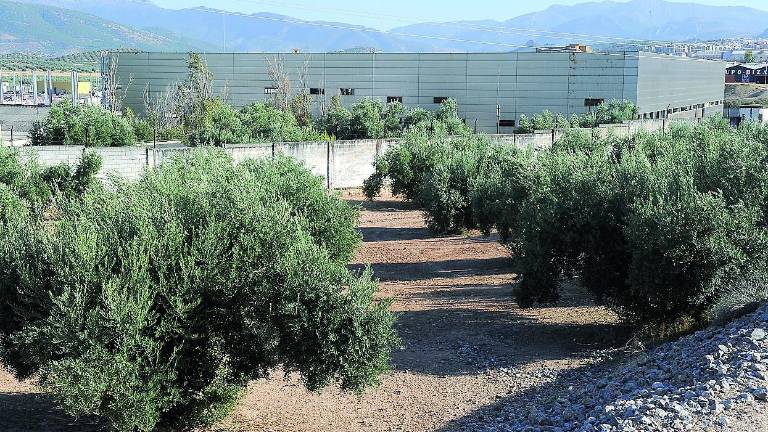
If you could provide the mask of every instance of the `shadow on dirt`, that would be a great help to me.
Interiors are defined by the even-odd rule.
[[[76,419],[68,415],[58,407],[53,399],[43,394],[31,393],[0,393],[0,430],[6,432],[99,432],[108,430],[105,425],[93,419]]]
[[[373,242],[392,241],[428,240],[436,236],[426,228],[396,228],[374,227],[361,227],[359,230],[363,237],[363,242],[369,243]]]
[[[371,264],[375,277],[385,282],[431,280],[429,279],[501,275],[510,273],[511,259],[506,257],[499,258],[477,259],[461,259],[407,263],[375,263]],[[354,270],[359,270],[366,267],[360,263],[350,266]]]
[[[419,210],[419,207],[415,204],[410,202],[397,200],[385,199],[378,199],[373,201],[354,199],[345,199],[350,205],[360,207],[364,210],[374,212],[401,212]]]
[[[405,348],[393,354],[393,363],[396,369],[426,374],[445,376],[452,375],[479,374],[489,370],[518,367],[535,362],[581,358],[591,355],[594,351],[620,347],[626,342],[628,335],[626,329],[617,324],[608,323],[576,324],[539,322],[515,311],[487,311],[463,308],[442,308],[422,311],[403,312],[399,317],[397,327]]]

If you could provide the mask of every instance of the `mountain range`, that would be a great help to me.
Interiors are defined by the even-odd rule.
[[[79,51],[115,48],[136,48],[145,50],[258,51],[274,52],[295,49],[320,52],[367,48],[388,52],[451,51],[511,51],[525,46],[575,43],[623,45],[639,40],[661,41],[704,40],[768,34],[768,12],[745,7],[729,7],[651,0],[589,2],[571,6],[552,6],[542,11],[523,15],[506,21],[488,20],[414,24],[393,29],[387,32],[351,24],[321,21],[308,21],[271,13],[235,14],[202,7],[177,10],[161,8],[148,0],[21,0],[17,3],[0,0],[0,52],[29,51],[59,55]]]
[[[10,1],[0,0],[0,54],[20,52],[42,55],[65,55],[80,52],[103,49],[107,47],[132,47],[144,50],[183,50],[198,49],[208,45],[198,40],[190,40],[163,29],[146,30],[106,20],[93,15],[73,10],[33,4],[26,4]]]

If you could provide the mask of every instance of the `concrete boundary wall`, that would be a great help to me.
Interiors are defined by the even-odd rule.
[[[361,140],[326,142],[306,142],[227,145],[224,149],[237,164],[248,159],[268,158],[279,154],[290,156],[301,162],[313,173],[324,178],[328,188],[348,188],[361,187],[363,183],[374,171],[374,162],[377,156],[384,154],[390,147],[397,144],[398,139],[386,140]],[[142,146],[111,148],[87,148],[83,146],[65,146],[23,147],[19,149],[23,158],[35,158],[41,166],[53,166],[63,163],[76,166],[85,151],[94,151],[102,157],[102,169],[98,176],[102,179],[117,176],[131,180],[139,179],[146,170],[160,166],[175,155],[193,150],[193,148],[178,144],[164,144],[157,146]],[[592,129],[579,129],[595,137],[627,137],[639,132],[650,133],[669,130],[672,124],[686,121],[666,120],[638,120],[616,125],[605,125]],[[504,135],[487,135],[492,141],[537,150],[549,148],[567,132],[557,129],[526,134]]]
[[[360,187],[363,183],[374,171],[374,162],[377,156],[382,154],[398,140],[356,140],[352,141],[280,143],[227,145],[224,149],[237,164],[249,159],[267,158],[276,155],[285,155],[300,161],[313,173],[326,179],[326,185],[330,188],[345,188]],[[98,175],[101,180],[115,176],[130,180],[139,179],[147,169],[158,167],[177,154],[192,151],[193,148],[180,145],[157,146],[142,146],[106,148],[87,148],[83,146],[60,146],[26,147],[19,148],[22,158],[27,160],[34,159],[40,166],[49,167],[64,163],[73,166],[77,165],[85,152],[92,151],[100,155],[102,159],[102,168]]]

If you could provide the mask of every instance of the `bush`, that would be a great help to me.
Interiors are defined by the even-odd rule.
[[[514,293],[521,306],[558,301],[562,279],[575,279],[592,293],[595,299],[614,308],[627,322],[666,325],[685,322],[704,323],[747,298],[762,299],[765,290],[735,288],[768,276],[768,128],[750,124],[733,131],[723,119],[710,119],[695,127],[676,124],[668,134],[640,134],[627,138],[595,138],[589,133],[570,129],[551,149],[535,152],[492,145],[480,138],[460,138],[427,134],[414,129],[402,144],[392,148],[376,161],[376,173],[366,181],[366,193],[373,198],[388,179],[395,195],[401,195],[423,207],[429,227],[442,233],[477,227],[489,235],[494,228],[515,257],[522,277]]]
[[[219,147],[229,143],[235,144],[240,143],[246,143],[251,141],[250,131],[242,124],[239,112],[231,106],[218,99],[212,99],[205,102],[203,111],[199,114],[200,118],[193,122],[196,126],[191,132],[188,139],[190,145],[195,146],[215,146]]]
[[[380,101],[369,99],[363,99],[349,109],[342,106],[338,97],[334,97],[330,111],[325,118],[320,121],[322,128],[329,134],[343,140],[389,138],[402,136],[407,130],[417,130],[424,134],[447,135],[464,135],[470,132],[458,114],[458,107],[455,100],[449,99],[442,103],[439,109],[434,114],[419,107],[409,111],[399,102],[389,104],[385,107]]]
[[[51,202],[58,195],[74,195],[81,194],[96,183],[95,177],[101,167],[101,158],[94,153],[86,152],[79,164],[73,171],[70,166],[63,164],[47,168],[41,168],[34,159],[26,161],[21,161],[17,150],[6,148],[0,148],[0,184],[10,193],[16,196],[25,207],[32,210],[34,214],[40,214]]]
[[[364,192],[368,198],[372,199],[379,194],[386,181],[390,182],[392,193],[412,201],[417,199],[421,195],[422,188],[432,171],[445,160],[450,149],[445,140],[433,140],[421,131],[411,130],[400,144],[390,147],[384,155],[377,157],[374,163],[375,172],[364,182]]]
[[[401,136],[403,129],[404,116],[407,115],[408,111],[401,102],[390,102],[386,107],[382,115],[384,124],[384,137],[393,138]]]
[[[631,101],[621,100],[611,100],[607,103],[602,103],[592,112],[581,115],[573,113],[570,119],[566,119],[562,114],[554,114],[548,110],[533,115],[530,120],[525,114],[521,114],[518,124],[517,133],[532,133],[538,130],[578,128],[593,128],[603,124],[619,124],[627,121],[636,119],[638,111],[635,105]]]
[[[155,138],[153,123],[148,120],[138,118],[130,108],[126,108],[123,114],[123,118],[129,123],[138,142],[146,143],[147,142],[153,142]]]
[[[439,233],[456,233],[477,227],[473,209],[471,191],[472,183],[487,160],[496,157],[496,152],[486,138],[478,136],[450,139],[446,158],[440,163],[434,165],[426,177],[417,200],[420,206],[424,208],[428,227],[432,230]]]
[[[494,151],[488,140],[484,137],[475,135],[452,137],[447,135],[445,130],[440,131],[438,135],[430,136],[423,131],[412,129],[401,144],[390,149],[375,161],[375,173],[365,181],[364,191],[370,200],[380,193],[385,181],[389,180],[393,194],[403,196],[407,199],[415,202],[424,209],[430,229],[440,233],[453,233],[476,227],[472,209],[470,192],[471,180],[476,177],[477,172]]]
[[[301,127],[292,112],[279,110],[270,104],[260,102],[250,104],[243,108],[240,113],[242,125],[246,128],[253,142],[281,142],[314,141],[321,139],[320,134],[310,127]]]
[[[185,430],[214,422],[230,412],[249,380],[265,377],[280,364],[286,373],[297,372],[311,391],[337,381],[343,389],[358,391],[377,382],[379,374],[388,367],[389,353],[396,341],[387,302],[372,301],[377,286],[369,273],[351,275],[344,261],[360,238],[354,232],[354,211],[322,188],[320,181],[288,159],[252,162],[236,167],[223,153],[199,151],[149,173],[138,183],[117,183],[113,188],[90,191],[81,199],[63,201],[50,229],[35,223],[1,225],[6,253],[0,261],[0,304],[10,306],[14,312],[3,315],[0,336],[2,359],[21,379],[37,376],[42,387],[55,395],[72,415],[98,415],[108,419],[113,428],[120,431]]]
[[[60,102],[53,105],[47,117],[42,121],[35,124],[30,135],[33,145],[81,145],[99,147],[111,147],[132,145],[137,141],[132,127],[127,120],[95,105],[79,105],[75,107],[66,102]]]
[[[532,133],[536,130],[533,122],[524,114],[521,114],[519,120],[518,124],[517,133],[525,134]]]
[[[607,104],[603,103],[599,105],[596,111],[596,124],[619,124],[627,121],[636,119],[638,114],[637,107],[631,101],[623,100],[610,100]]]
[[[337,139],[345,140],[366,139],[377,139],[383,137],[386,128],[384,116],[384,108],[381,102],[365,98],[348,109],[342,106],[338,97],[334,97],[332,103],[330,111],[323,121],[323,127],[327,133],[336,136]]]
[[[465,125],[463,120],[459,117],[458,110],[458,105],[454,99],[447,99],[446,101],[442,102],[434,117],[444,130],[447,135],[465,135],[470,132],[469,128]]]
[[[575,277],[599,299],[611,305],[631,322],[671,322],[685,316],[706,323],[709,310],[727,294],[728,288],[739,281],[764,272],[768,248],[768,232],[765,228],[768,188],[768,155],[764,133],[755,128],[733,131],[721,120],[712,120],[694,128],[677,127],[668,135],[638,135],[627,140],[606,139],[594,141],[579,133],[568,134],[550,150],[535,157],[536,174],[519,179],[520,187],[500,187],[489,181],[477,183],[482,193],[499,196],[494,201],[508,203],[509,209],[493,208],[482,212],[485,230],[494,222],[510,248],[518,257],[523,277],[516,294],[521,305],[557,301],[560,278]],[[519,160],[506,162],[511,172],[519,171]]]
[[[553,113],[549,110],[545,110],[540,114],[534,114],[532,118],[533,130],[542,130],[553,129],[555,126],[555,117]]]

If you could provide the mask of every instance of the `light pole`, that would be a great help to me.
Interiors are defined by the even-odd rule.
[[[500,124],[501,112],[501,108],[500,104],[497,104],[496,109],[496,133],[497,135],[500,134]]]

